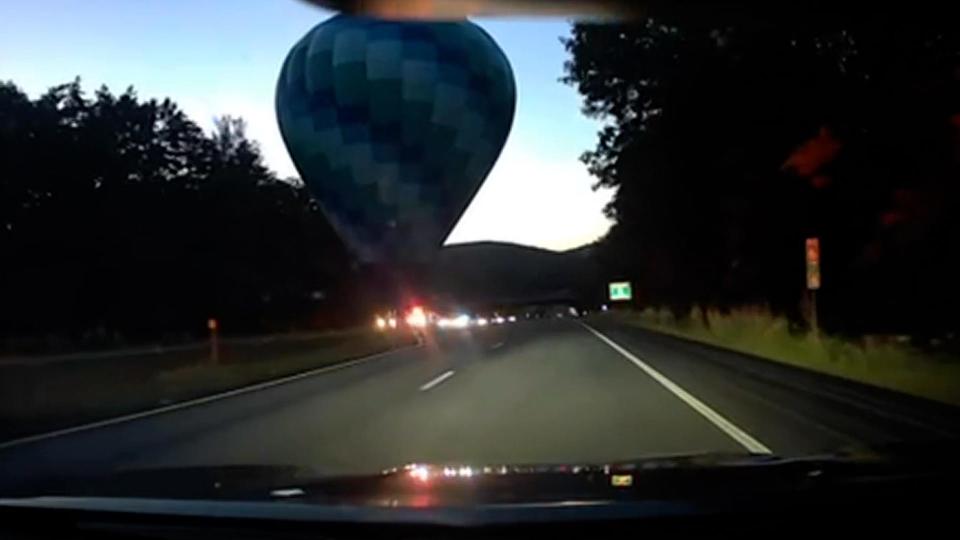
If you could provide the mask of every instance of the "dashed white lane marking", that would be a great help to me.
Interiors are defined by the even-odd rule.
[[[505,342],[499,342],[494,344],[489,348],[493,349],[497,349],[503,346]]]
[[[435,387],[454,375],[455,372],[452,370],[448,370],[437,377],[424,384],[420,387],[420,391],[427,391]]]
[[[768,447],[721,415],[707,405],[624,348],[606,336],[585,323],[579,323],[594,335],[633,363],[648,375],[745,448],[752,453],[761,454],[771,454],[772,452]]]

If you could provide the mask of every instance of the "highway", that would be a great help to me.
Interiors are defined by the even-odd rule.
[[[646,457],[710,452],[802,455],[907,440],[931,440],[960,435],[952,409],[622,325],[611,318],[587,320],[555,319],[434,333],[423,345],[363,359],[282,384],[97,427],[0,446],[5,481],[35,475],[100,474],[123,469],[209,465],[293,465],[307,467],[319,474],[369,473],[412,462],[487,464],[556,463],[602,463]]]

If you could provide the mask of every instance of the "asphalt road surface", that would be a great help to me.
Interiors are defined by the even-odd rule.
[[[601,463],[647,457],[715,452],[801,455],[898,441],[931,440],[960,435],[953,409],[621,325],[600,317],[586,323],[569,319],[522,322],[467,331],[448,331],[431,337],[425,345],[375,356],[282,384],[129,420],[18,443],[0,445],[1,477],[111,472],[119,469],[237,464],[306,466],[321,474],[368,473],[411,462],[484,464],[559,463]]]

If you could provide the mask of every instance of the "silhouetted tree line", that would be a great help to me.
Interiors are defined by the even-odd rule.
[[[818,295],[821,322],[832,331],[940,333],[956,331],[960,304],[960,37],[954,16],[900,5],[842,12],[787,10],[777,14],[772,2],[770,11],[672,9],[666,4],[645,19],[619,24],[575,24],[566,46],[571,55],[564,80],[582,93],[586,114],[606,120],[595,149],[582,156],[600,186],[617,188],[607,212],[616,223],[599,248],[607,276],[632,279],[641,304],[668,306],[683,314],[694,304],[724,307],[763,303],[799,322],[804,320],[805,273],[804,238],[816,236],[822,240],[822,288]]]
[[[54,87],[34,101],[10,82],[0,86],[0,338],[54,335],[92,342],[110,340],[116,333],[129,340],[167,335],[185,336],[204,332],[208,317],[216,317],[227,332],[246,332],[346,324],[353,318],[348,257],[323,216],[299,182],[279,179],[263,163],[257,145],[246,137],[242,120],[224,116],[211,134],[206,133],[169,100],[141,100],[132,88],[117,96],[103,86],[90,97],[83,94],[79,81]]]

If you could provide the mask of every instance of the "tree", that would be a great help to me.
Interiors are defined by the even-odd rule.
[[[202,333],[207,317],[219,317],[228,332],[264,331],[292,326],[349,323],[346,298],[332,290],[341,286],[349,261],[343,247],[301,184],[281,181],[263,163],[258,146],[246,136],[243,120],[227,117],[218,120],[214,133],[206,134],[170,100],[141,100],[132,88],[117,96],[104,86],[88,98],[78,80],[55,87],[33,101],[11,83],[0,84],[0,248],[5,257],[0,273],[0,338],[54,334],[65,338],[119,333],[131,339],[153,339],[163,334]]]
[[[596,147],[582,157],[600,185],[618,190],[607,212],[616,222],[600,249],[608,254],[607,272],[633,278],[643,302],[672,306],[682,313],[695,303],[723,306],[763,302],[796,318],[803,289],[803,238],[821,236],[824,254],[823,322],[837,331],[878,331],[955,328],[948,305],[960,300],[960,289],[946,273],[960,271],[956,242],[944,243],[957,229],[957,127],[950,125],[958,112],[958,39],[947,18],[926,12],[852,14],[838,11],[827,17],[791,12],[787,18],[765,12],[665,10],[658,15],[626,24],[576,24],[566,46],[571,55],[565,79],[583,94],[585,114],[606,120]]]

